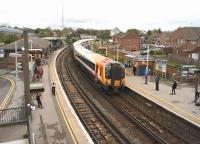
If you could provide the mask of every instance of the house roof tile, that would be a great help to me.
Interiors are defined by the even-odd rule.
[[[200,38],[200,27],[183,27],[185,28],[180,28],[181,32],[182,30],[183,35],[186,40],[196,40]]]

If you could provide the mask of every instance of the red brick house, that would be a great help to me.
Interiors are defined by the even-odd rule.
[[[200,44],[200,27],[182,27],[184,28],[179,28],[175,31],[173,33],[171,39],[171,43],[170,41],[171,48],[179,50],[177,51],[180,52],[185,52],[198,47]]]
[[[114,44],[118,44],[119,48],[121,49],[125,49],[127,51],[138,51],[140,50],[141,40],[140,36],[134,32],[129,32],[127,33],[119,33],[113,36],[113,40]]]

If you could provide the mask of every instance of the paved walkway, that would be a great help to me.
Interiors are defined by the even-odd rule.
[[[23,139],[25,137],[26,133],[26,125],[24,124],[14,124],[16,125],[12,125],[2,126],[0,128],[0,143],[2,142],[6,142],[14,140]],[[8,99],[6,103],[7,103],[5,108],[15,108],[24,106],[24,87],[22,79],[21,80],[20,76],[17,82],[14,90],[16,91],[14,92],[13,93],[13,97],[12,94],[6,99]],[[2,75],[6,74],[5,76],[9,77],[14,80],[15,80],[15,77],[11,76],[11,73],[9,72],[4,72],[6,73],[1,73]],[[6,89],[0,89],[1,93],[3,93],[5,94]],[[9,86],[4,83],[4,86]],[[7,87],[10,88],[10,87],[11,86]],[[1,71],[3,71],[2,69]],[[12,143],[11,141],[10,143]]]
[[[185,116],[190,120],[196,119],[195,121],[200,127],[200,106],[195,106],[194,99],[194,87],[190,85],[184,84],[178,84],[177,90],[176,91],[176,95],[170,95],[171,91],[171,85],[169,81],[167,81],[160,79],[159,90],[160,91],[156,91],[155,88],[155,82],[153,78],[152,77],[151,81],[147,83],[149,84],[145,84],[145,78],[141,76],[133,76],[133,75],[130,69],[126,71],[127,77],[126,82],[127,86],[132,88],[145,95],[157,102],[178,113],[185,117]],[[181,114],[184,113],[183,115]]]
[[[3,99],[3,95],[4,96],[8,93],[10,86],[11,88],[11,83],[9,82],[10,81],[2,77],[0,77],[0,92],[1,90],[0,97],[0,101],[4,100]]]
[[[60,52],[63,49],[59,49],[53,53],[50,62],[50,66],[49,68],[51,79],[52,80],[56,83],[56,97],[55,95],[59,108],[59,110],[64,120],[64,123],[66,128],[66,132],[67,140],[69,143],[80,144],[93,144],[93,142],[76,114],[65,93],[61,83],[58,78],[58,76],[56,70],[56,62],[55,64],[56,57]]]
[[[1,109],[1,105],[2,105],[5,98],[9,91],[11,87],[11,83],[8,79],[4,79],[6,78],[0,76],[0,107]]]
[[[61,126],[57,113],[56,108],[54,101],[55,100],[54,96],[51,95],[50,84],[48,72],[48,67],[49,66],[45,65],[43,67],[44,74],[43,81],[45,91],[43,92],[41,100],[43,105],[43,109],[37,108],[36,109],[36,110],[32,112],[32,118],[33,116],[32,123],[32,129],[35,135],[35,139],[38,144],[49,142],[47,143],[51,144],[55,144],[57,143],[62,144],[66,144],[67,142],[65,136],[65,134],[62,129]],[[34,102],[37,106],[37,104],[34,96]]]

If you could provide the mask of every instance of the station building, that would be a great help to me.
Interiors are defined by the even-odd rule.
[[[29,57],[31,61],[31,55],[33,60],[34,58],[38,57],[41,57],[43,55],[48,55],[49,51],[49,47],[51,43],[47,40],[36,37],[29,37]],[[0,48],[1,49],[3,49],[5,53],[6,63],[6,67],[9,68],[15,68],[15,58],[8,55],[11,53],[15,53],[15,42],[12,42],[12,43],[5,45],[1,47]],[[16,41],[17,45],[17,53],[22,54],[23,52],[24,43],[24,39],[21,39]],[[22,57],[18,57],[18,63],[22,63]]]

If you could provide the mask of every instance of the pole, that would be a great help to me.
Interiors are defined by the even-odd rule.
[[[149,59],[148,61],[149,57],[149,43],[148,45],[147,58],[147,63],[146,67],[147,71],[148,69],[149,65],[148,67],[149,63]]]
[[[18,70],[17,65],[18,67],[18,61],[17,63],[18,59],[17,61],[17,56],[15,56],[16,70],[16,95],[18,95]],[[15,52],[17,55],[17,41],[15,41]]]
[[[30,40],[31,52],[31,64],[32,62],[32,40]]]
[[[93,52],[93,39],[91,42],[91,49]]]
[[[148,69],[149,65],[148,67],[149,63],[149,59],[148,61],[149,57],[149,43],[148,45],[147,58],[146,66],[145,77],[145,84],[149,83],[147,82],[148,80],[148,76],[147,78],[148,74]]]
[[[29,140],[31,141],[30,136],[31,138],[30,125],[31,124],[30,120],[31,122],[30,117],[31,119],[30,115],[31,117],[30,104],[30,85],[29,70],[29,64],[28,49],[28,33],[26,29],[23,31],[24,37],[24,47],[25,49],[23,55],[23,64],[24,78],[24,82],[25,98],[25,106],[26,110],[27,122],[27,131],[29,136]]]

